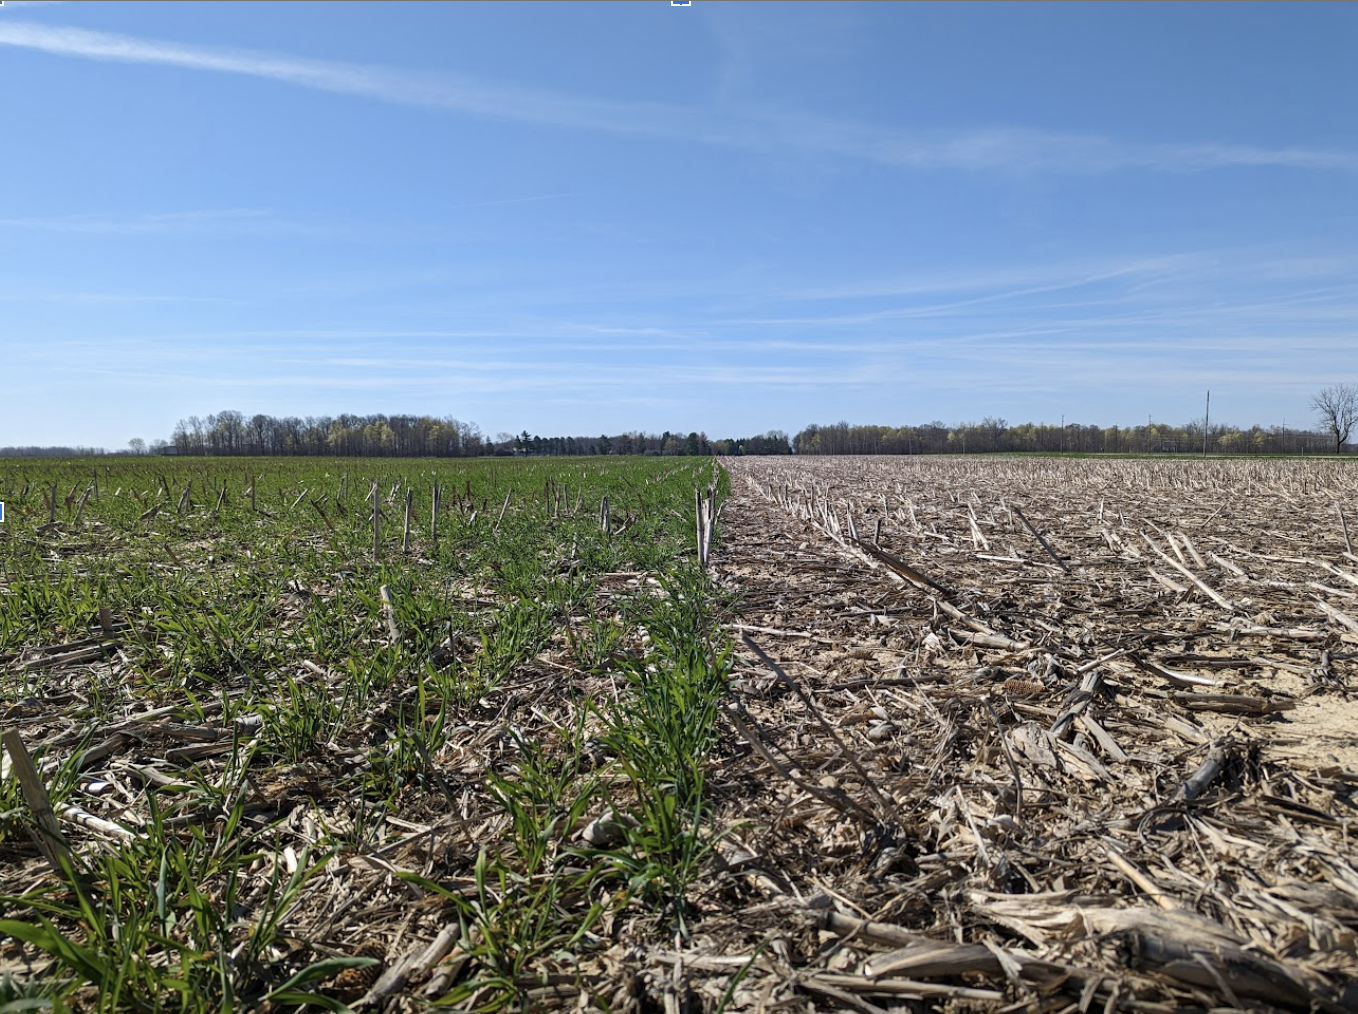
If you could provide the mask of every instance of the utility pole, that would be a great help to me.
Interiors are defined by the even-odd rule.
[[[1210,421],[1210,389],[1207,391],[1204,427],[1203,450],[1203,457],[1207,457],[1208,436]]]

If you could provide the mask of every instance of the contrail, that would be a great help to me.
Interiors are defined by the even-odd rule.
[[[653,139],[761,151],[791,149],[916,170],[1029,171],[1088,174],[1130,169],[1190,173],[1216,169],[1270,166],[1300,169],[1358,172],[1358,154],[1345,151],[1216,143],[1167,144],[1018,128],[918,132],[804,114],[743,113],[652,102],[625,102],[568,95],[464,78],[247,50],[225,49],[21,21],[0,20],[0,44],[71,57],[237,74],[318,90],[505,121]]]

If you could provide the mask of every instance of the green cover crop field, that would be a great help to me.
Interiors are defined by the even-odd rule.
[[[618,458],[549,463],[521,460],[428,461],[116,460],[0,464],[6,519],[0,538],[0,725],[30,753],[57,819],[46,836],[8,750],[0,794],[0,938],[6,937],[0,1001],[110,1010],[286,1009],[307,1001],[335,1009],[372,988],[392,933],[405,935],[416,912],[435,913],[447,929],[418,972],[431,998],[494,1007],[519,997],[523,978],[547,957],[595,950],[605,923],[635,920],[641,932],[673,936],[689,916],[688,888],[712,843],[702,781],[730,652],[715,629],[717,601],[697,558],[695,488],[720,498],[726,482],[709,459]],[[583,681],[604,674],[615,692],[591,698]]]

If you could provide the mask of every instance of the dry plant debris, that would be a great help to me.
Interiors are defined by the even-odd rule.
[[[89,894],[107,905],[112,858],[164,920],[220,917],[221,963],[253,986],[240,1009],[363,1009],[835,1010],[1134,1011],[1226,1010],[1358,1011],[1358,799],[1358,564],[1340,517],[1358,498],[1358,473],[1342,462],[1001,459],[728,459],[729,495],[693,494],[699,472],[655,478],[630,507],[637,474],[585,502],[574,482],[490,490],[453,508],[471,545],[515,526],[560,525],[560,544],[536,563],[547,576],[579,573],[587,536],[612,546],[645,516],[671,513],[679,556],[645,569],[608,555],[544,622],[493,568],[441,575],[439,596],[479,623],[434,631],[421,589],[401,576],[442,559],[417,535],[408,561],[373,568],[366,482],[347,497],[293,484],[259,519],[310,517],[294,534],[330,554],[330,579],[270,583],[265,624],[294,632],[323,615],[361,625],[355,649],[400,677],[370,684],[320,637],[281,667],[269,652],[213,686],[156,674],[145,654],[188,645],[119,612],[5,656],[0,726],[28,746],[79,875],[100,874]],[[0,920],[50,923],[96,957],[117,951],[96,918],[62,921],[82,888],[31,835],[39,825],[5,754]],[[50,950],[14,937],[0,941],[0,996],[74,975]],[[51,559],[84,560],[101,551],[88,504],[73,490],[64,527],[39,534]],[[135,992],[189,958],[166,947],[122,1001],[67,980],[62,1001],[84,1009],[151,1009]],[[223,550],[219,536],[164,540],[167,576]],[[137,510],[191,518],[194,496],[231,508],[225,493],[180,493],[178,482]],[[397,513],[407,492],[384,478],[376,495]],[[159,1009],[197,1009],[170,988]],[[532,627],[529,649],[509,650]]]
[[[759,738],[753,754],[739,860],[765,901],[815,927],[781,969],[765,950],[736,993],[752,1002],[833,974],[840,1004],[864,1010],[939,998],[904,981],[992,992],[992,997],[953,994],[955,1005],[1052,1010],[1358,1009],[1358,852],[1351,837],[1358,784],[1358,709],[1355,658],[1358,567],[1339,516],[1358,491],[1358,472],[1342,463],[965,459],[811,458],[727,461],[734,483],[717,564],[723,582],[742,589],[740,628],[774,665],[751,654],[736,683],[737,729]]]

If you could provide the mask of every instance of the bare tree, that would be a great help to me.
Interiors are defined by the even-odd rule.
[[[980,426],[986,439],[989,451],[999,451],[1001,437],[1008,429],[1007,421],[1002,418],[988,416],[982,419]]]
[[[1335,454],[1340,454],[1358,420],[1358,385],[1346,384],[1335,384],[1320,391],[1312,398],[1311,406],[1316,412],[1322,427],[1335,438]]]

